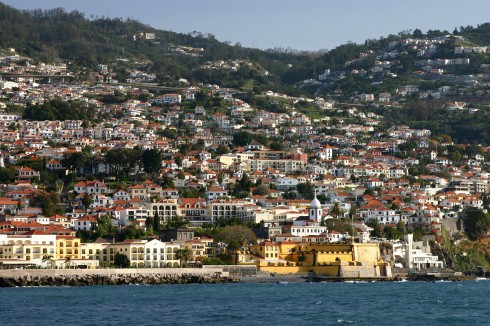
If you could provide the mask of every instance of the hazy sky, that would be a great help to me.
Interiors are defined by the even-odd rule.
[[[403,30],[419,28],[424,32],[433,29],[453,31],[455,27],[480,24],[490,21],[490,0],[412,0],[408,1],[394,0],[172,0],[141,0],[137,1],[121,0],[0,0],[9,5],[19,9],[51,8],[62,7],[68,11],[77,10],[84,12],[86,17],[101,16],[132,18],[156,28],[182,33],[195,31],[214,34],[220,41],[240,42],[244,46],[264,49],[278,47],[306,50],[330,49],[347,42],[363,43],[367,39],[396,34]]]

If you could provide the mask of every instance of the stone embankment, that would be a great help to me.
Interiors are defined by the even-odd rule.
[[[146,285],[204,283],[210,284],[234,282],[235,280],[229,276],[220,269],[203,271],[202,269],[106,269],[102,270],[8,270],[0,271],[0,287],[35,286],[79,286],[102,285],[120,285],[137,284]]]

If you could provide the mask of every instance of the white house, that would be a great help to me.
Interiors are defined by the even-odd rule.
[[[131,195],[127,192],[124,190],[118,190],[117,192],[113,194],[113,200],[116,201],[120,200],[129,201],[131,200]]]
[[[404,267],[417,270],[433,268],[443,268],[443,262],[439,260],[437,256],[432,255],[430,251],[430,247],[426,241],[422,242],[413,242],[413,234],[406,235],[404,243],[393,243],[393,255],[395,259],[395,267]]]
[[[92,230],[92,226],[97,223],[96,222],[96,217],[92,216],[86,216],[76,219],[72,220],[72,228],[77,231],[88,231]]]
[[[108,188],[103,182],[96,180],[92,181],[82,181],[78,183],[74,186],[74,190],[79,194],[83,193],[96,194],[103,194],[108,192]]]
[[[276,180],[276,186],[278,190],[285,190],[293,188],[296,188],[299,182],[297,178],[287,177],[281,177]]]
[[[124,226],[131,225],[129,224],[135,223],[139,226],[145,226],[146,219],[149,215],[149,211],[146,208],[142,207],[129,207],[131,208],[126,208],[119,211],[119,223]]]
[[[218,198],[228,196],[228,191],[218,187],[212,187],[212,188],[205,192],[206,200],[211,201],[218,199]]]
[[[153,98],[153,102],[157,104],[174,104],[181,103],[181,99],[182,99],[180,94],[166,94],[162,96],[154,99]]]
[[[332,147],[327,144],[327,145],[319,150],[315,155],[319,157],[324,160],[328,160],[332,159],[333,155],[333,147]]]

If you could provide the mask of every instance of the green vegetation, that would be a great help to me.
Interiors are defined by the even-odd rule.
[[[434,135],[446,134],[450,135],[457,143],[473,143],[490,144],[490,110],[486,109],[482,109],[470,115],[464,110],[450,110],[443,107],[444,102],[436,101],[418,101],[407,104],[404,108],[398,109],[378,109],[374,112],[384,116],[389,124],[396,124],[402,122],[413,128],[420,129],[429,129]]]
[[[217,240],[227,243],[227,249],[229,253],[233,253],[240,248],[245,245],[256,242],[256,237],[252,230],[244,226],[240,225],[228,225],[230,226],[223,227],[218,233],[216,237]]]
[[[94,240],[100,237],[101,238],[109,238],[114,236],[117,232],[117,227],[112,224],[111,220],[108,215],[104,215],[102,216],[97,218],[97,219],[96,223],[92,224],[93,238]]]
[[[235,197],[240,198],[245,198],[250,197],[250,189],[253,185],[246,173],[244,173],[242,177],[237,184],[234,185],[232,193]]]
[[[187,262],[192,258],[192,250],[187,248],[183,248],[185,249],[178,249],[174,257],[180,261],[180,267],[185,267],[187,266]]]
[[[389,240],[402,240],[407,231],[404,222],[398,222],[395,227],[389,226],[384,226],[380,224],[375,220],[372,220],[365,224],[369,225],[368,226],[373,228],[373,231],[371,231],[371,236],[378,238],[385,238]],[[417,241],[421,239],[425,234],[421,228],[413,230],[414,235],[414,239]]]
[[[70,101],[71,102],[64,101],[58,98],[41,104],[31,105],[26,108],[23,114],[23,118],[29,120],[41,121],[48,120],[69,120],[73,119],[84,120],[93,120],[95,116],[95,109],[83,103]]]
[[[55,192],[37,191],[32,193],[30,199],[30,204],[34,207],[41,207],[42,209],[43,215],[48,216],[52,216],[56,214],[63,214],[63,209],[59,206],[60,200],[59,194]]]
[[[459,244],[454,247],[454,256],[453,267],[455,270],[467,273],[476,273],[480,272],[480,268],[482,268],[486,271],[490,271],[490,247],[488,244],[470,241],[466,240],[462,240]]]
[[[464,225],[465,227],[465,232],[469,239],[474,241],[479,240],[488,234],[488,231],[490,231],[490,214],[486,213],[479,209],[471,208],[465,209],[465,216],[466,216]]]
[[[263,145],[267,145],[267,138],[265,135],[259,134],[253,134],[245,131],[241,131],[233,134],[233,144],[236,146],[245,146],[249,144],[254,140],[258,142]]]
[[[130,267],[130,262],[129,258],[125,255],[120,253],[116,253],[114,257],[114,266],[115,266],[119,268],[126,268]]]
[[[338,232],[342,234],[349,233],[347,234],[352,235],[353,229],[352,230],[352,225],[346,221],[344,221],[341,219],[333,218],[335,219],[327,219],[324,221],[324,225],[326,226],[329,231],[329,232],[334,231]]]
[[[144,170],[149,174],[153,174],[157,173],[160,169],[162,165],[163,155],[160,150],[154,149],[147,149],[142,152],[141,158]]]
[[[296,188],[298,193],[302,196],[302,199],[312,200],[313,199],[315,194],[314,191],[314,187],[312,183],[308,182],[306,183],[299,183]]]

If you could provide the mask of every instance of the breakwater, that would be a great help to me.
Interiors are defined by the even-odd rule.
[[[0,287],[33,286],[76,286],[109,285],[139,284],[146,285],[173,284],[208,283],[208,284],[217,283],[226,283],[236,281],[220,268],[206,269],[206,270],[194,268],[179,268],[177,269],[110,269],[80,270],[60,269],[52,270],[48,269],[44,270],[6,270],[0,271]]]

